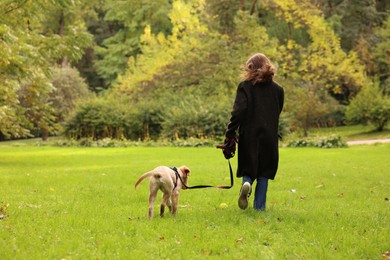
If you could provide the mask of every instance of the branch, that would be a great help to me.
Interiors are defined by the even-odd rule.
[[[258,0],[253,0],[251,7],[250,14],[251,15],[253,15],[254,14],[257,1]]]
[[[14,7],[12,7],[8,10],[5,10],[4,13],[5,15],[9,13],[14,11],[15,10],[20,8],[25,4],[26,4],[28,0],[25,0],[23,1],[18,5]]]

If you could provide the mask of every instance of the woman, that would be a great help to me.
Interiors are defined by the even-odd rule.
[[[238,204],[241,209],[246,209],[248,206],[248,199],[252,190],[252,184],[256,179],[257,182],[253,207],[257,210],[265,210],[266,206],[266,197],[269,179],[274,180],[277,171],[279,155],[278,154],[278,132],[279,116],[282,110],[284,101],[284,89],[273,80],[275,73],[275,68],[264,54],[258,53],[249,58],[243,69],[242,76],[242,80],[238,86],[230,121],[227,128],[226,135],[226,142],[236,140],[236,132],[239,131],[238,152],[238,164],[237,177],[243,178]]]

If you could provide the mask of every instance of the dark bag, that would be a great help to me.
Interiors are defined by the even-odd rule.
[[[224,156],[226,159],[230,159],[230,158],[234,157],[236,149],[237,138],[225,138],[224,144],[222,145],[217,146],[217,148],[222,149]]]

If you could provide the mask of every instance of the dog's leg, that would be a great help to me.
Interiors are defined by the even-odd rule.
[[[164,215],[165,207],[167,204],[169,208],[169,206],[170,202],[169,204],[170,193],[166,192],[163,195],[162,204],[161,202],[160,209],[160,216],[163,217]]]
[[[176,218],[177,207],[178,209],[178,203],[179,193],[178,191],[174,191],[172,195],[172,213]]]
[[[151,220],[153,218],[154,202],[156,198],[158,189],[159,188],[155,186],[157,185],[152,185],[152,182],[150,186],[149,204],[149,219]]]
[[[171,200],[169,197],[167,204],[168,207],[170,212],[172,213],[172,205]]]

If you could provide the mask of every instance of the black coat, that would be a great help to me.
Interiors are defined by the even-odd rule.
[[[260,176],[270,179],[274,179],[277,171],[279,158],[278,145],[278,132],[279,116],[282,110],[284,102],[284,92],[283,88],[274,82],[252,84],[249,80],[239,83],[231,117],[225,137],[235,137],[237,129],[239,133],[238,148],[238,162],[237,177],[248,176],[254,179]]]

